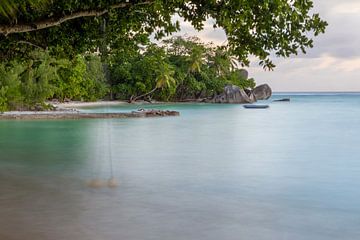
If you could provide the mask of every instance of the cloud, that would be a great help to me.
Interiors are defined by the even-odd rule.
[[[222,29],[218,28],[214,29],[213,27],[214,23],[214,19],[208,19],[204,24],[203,30],[201,31],[196,31],[189,22],[184,21],[179,17],[176,18],[181,22],[181,31],[175,35],[183,35],[196,36],[200,38],[203,42],[211,42],[217,45],[223,45],[226,40],[226,35],[224,31]]]
[[[319,12],[321,16],[329,23],[326,33],[315,39],[314,49],[308,49],[308,54],[296,56],[289,59],[274,59],[277,66],[274,72],[265,72],[259,67],[253,64],[250,71],[258,83],[269,83],[275,91],[360,91],[360,32],[356,30],[360,24],[360,4],[359,0],[345,0],[341,1],[335,0],[314,0],[315,7],[314,12]]]
[[[250,66],[249,70],[251,77],[254,77],[258,84],[267,83],[272,87],[274,91],[360,91],[360,57],[347,59],[341,58],[337,58],[327,55],[323,55],[323,56],[316,58],[275,59],[277,67],[273,72],[265,71],[254,63]]]
[[[315,38],[313,49],[308,49],[307,55],[299,54],[288,59],[278,58],[273,58],[277,68],[272,72],[266,72],[258,65],[256,60],[252,58],[252,64],[249,70],[251,75],[255,78],[258,83],[268,82],[275,91],[360,91],[360,32],[357,30],[360,25],[360,0],[314,0],[314,8],[313,12],[319,13],[329,24],[326,33]],[[212,20],[208,20],[204,26],[204,30],[200,32],[196,32],[190,24],[181,20],[181,32],[177,34],[196,35],[206,42],[213,42],[216,44],[223,44],[226,39],[224,31],[220,29],[213,29],[213,24]]]
[[[335,15],[342,14],[359,14],[360,12],[360,2],[341,2],[334,6],[331,10],[331,14]]]
[[[360,57],[356,57],[358,58],[350,59],[334,59],[335,61],[333,65],[331,66],[338,70],[342,72],[356,72],[360,71]]]

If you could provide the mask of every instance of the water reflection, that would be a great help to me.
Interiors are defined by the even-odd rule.
[[[173,118],[109,120],[0,122],[0,239],[197,239],[257,239],[325,240],[338,239],[356,239],[360,234],[360,209],[358,202],[360,195],[360,163],[357,156],[360,139],[358,122],[360,97],[343,98],[336,96],[328,97],[298,96],[293,98],[291,104],[272,104],[270,109],[265,111],[248,111],[237,105],[216,106],[212,105],[178,105],[165,107],[181,111],[181,117]],[[109,158],[110,152],[113,157],[114,174],[120,185],[117,189],[105,187],[97,189],[88,188],[86,182],[95,177],[106,181],[111,175]],[[121,107],[111,111],[125,111]]]

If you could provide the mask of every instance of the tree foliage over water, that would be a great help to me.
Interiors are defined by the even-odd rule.
[[[26,60],[14,60],[0,64],[0,110],[17,109],[33,109],[37,104],[42,104],[47,100],[56,99],[60,101],[71,100],[93,101],[103,98],[107,95],[111,98],[133,101],[140,100],[184,101],[210,98],[216,94],[222,92],[225,84],[234,84],[244,88],[255,88],[255,79],[248,79],[246,70],[240,69],[239,63],[225,47],[202,43],[198,38],[194,37],[189,38],[175,37],[158,44],[149,43],[144,45],[129,44],[112,52],[104,61],[98,54],[79,54],[72,58],[51,55],[49,51],[39,50],[32,51]],[[105,72],[105,65],[110,74],[107,79]]]
[[[206,20],[213,19],[214,27],[222,28],[226,33],[228,41],[227,49],[245,65],[249,65],[249,56],[253,55],[260,59],[260,64],[267,68],[274,68],[269,54],[286,57],[299,51],[305,52],[307,48],[312,47],[313,43],[311,36],[323,33],[327,24],[316,14],[310,13],[313,6],[313,0],[234,0],[137,0],[128,1],[122,0],[59,0],[55,1],[45,0],[3,0],[0,4],[0,57],[5,58],[12,58],[16,56],[26,56],[27,48],[33,45],[54,50],[61,49],[65,54],[73,56],[77,54],[95,50],[105,42],[110,49],[115,49],[127,39],[136,42],[144,42],[152,32],[159,38],[179,30],[179,23],[172,20],[173,15],[179,15],[198,30],[202,29]],[[99,31],[103,23],[104,18],[107,24],[105,40],[103,32]]]
[[[312,37],[324,32],[327,24],[316,14],[311,13],[313,6],[313,0],[233,0],[81,0],[1,0],[0,8],[0,111],[11,109],[31,109],[49,99],[95,100],[104,97],[109,92],[111,98],[128,99],[132,101],[145,98],[153,98],[161,100],[182,100],[208,97],[222,90],[224,84],[231,83],[246,88],[253,88],[254,80],[247,80],[241,67],[249,65],[249,56],[255,56],[264,68],[271,69],[275,67],[270,56],[288,57],[313,46]],[[151,44],[149,39],[152,34],[158,40],[179,30],[181,25],[173,17],[178,15],[198,30],[203,29],[205,22],[211,20],[215,28],[223,28],[227,37],[227,45],[219,47],[209,46],[194,39],[172,38],[164,41],[162,46]]]

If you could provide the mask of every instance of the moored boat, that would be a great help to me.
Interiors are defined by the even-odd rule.
[[[246,104],[248,105],[243,105],[244,108],[251,109],[265,109],[269,108],[269,105],[265,105],[253,104]]]

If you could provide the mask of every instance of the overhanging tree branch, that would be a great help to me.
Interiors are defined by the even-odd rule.
[[[16,42],[18,44],[26,44],[34,47],[39,48],[44,50],[45,48],[35,44],[28,41],[21,40]]]
[[[0,34],[6,35],[14,33],[18,33],[29,32],[48,28],[52,27],[57,26],[67,21],[79,18],[86,17],[96,17],[101,16],[107,13],[113,9],[125,8],[133,5],[135,6],[143,5],[147,5],[153,3],[153,1],[145,1],[145,2],[134,4],[128,2],[124,3],[120,3],[112,5],[105,9],[80,11],[72,13],[71,14],[56,18],[51,18],[27,24],[3,25],[0,24]]]

